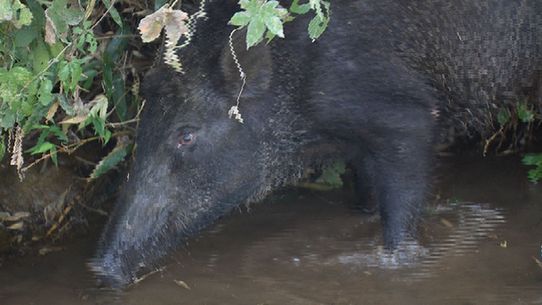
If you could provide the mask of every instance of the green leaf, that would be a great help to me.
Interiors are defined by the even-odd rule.
[[[8,105],[13,110],[17,111],[26,97],[33,92],[31,84],[34,74],[24,67],[19,67],[15,66],[10,71],[0,68],[0,100]],[[23,88],[26,88],[26,92],[23,92]]]
[[[265,20],[265,24],[269,31],[275,35],[280,36],[278,37],[284,38],[283,28],[283,24],[280,18],[273,16],[274,17],[266,18]]]
[[[322,175],[316,180],[316,183],[324,184],[336,188],[342,187],[343,183],[341,175],[345,173],[346,169],[346,164],[342,161],[337,161],[324,168]]]
[[[50,151],[51,149],[55,148],[55,145],[52,143],[47,141],[37,145],[30,149],[31,154],[33,155]]]
[[[58,73],[57,75],[60,81],[65,83],[68,81],[70,74],[70,67],[67,61],[61,61],[59,64],[59,68]]]
[[[98,74],[99,73],[96,69],[92,68],[89,69],[84,71],[85,79],[81,86],[87,90],[90,90],[92,85],[93,85],[94,79]]]
[[[53,83],[48,79],[46,78],[41,81],[38,94],[38,99],[41,104],[45,106],[47,106],[51,104],[53,99],[52,88],[53,90]]]
[[[239,0],[240,7],[245,10],[251,15],[257,15],[257,14],[262,3],[262,1],[260,0],[241,0],[240,2]]]
[[[35,0],[27,0],[26,2],[33,16],[33,18],[32,22],[30,26],[37,32],[35,33],[40,33],[45,26],[45,12],[42,6]]]
[[[541,180],[542,180],[542,153],[538,153],[540,154],[526,154],[522,160],[522,163],[529,166],[535,166],[535,168],[528,171],[528,178],[531,182],[536,183]]]
[[[77,61],[74,61],[73,60],[71,70],[72,68],[71,75],[71,80],[70,85],[69,87],[71,92],[75,91],[76,88],[78,83],[81,78],[82,74],[82,65],[81,63]]]
[[[522,160],[522,163],[526,165],[542,165],[542,154],[528,154],[524,156]]]
[[[240,28],[244,27],[248,25],[246,36],[246,41],[247,49],[259,43],[265,36],[269,41],[276,36],[284,38],[283,27],[283,23],[288,19],[288,11],[280,6],[279,2],[274,0],[267,1],[261,0],[241,0],[239,3],[243,11],[237,13],[230,19],[229,23]]]
[[[79,24],[83,20],[84,14],[82,10],[77,8],[72,7],[68,7],[67,0],[53,0],[52,5],[46,9],[45,14],[51,21],[54,26],[56,34],[60,36],[67,34],[68,28],[69,25],[73,26]]]
[[[4,112],[0,111],[0,128],[6,129],[11,128],[12,128],[16,121],[15,115],[16,114],[8,109]]]
[[[329,20],[327,19],[321,20],[319,16],[317,14],[310,22],[308,28],[309,37],[310,37],[312,41],[314,41],[320,37],[324,32],[326,29],[328,25]]]
[[[87,57],[84,58],[74,59],[69,62],[65,61],[61,61],[59,64],[58,74],[57,74],[60,81],[65,90],[69,92],[74,92],[79,82],[82,78],[83,65],[90,59]]]
[[[257,18],[258,19],[252,19],[248,26],[246,39],[247,49],[255,45],[260,42],[263,38],[263,35],[266,29],[266,27],[264,23],[261,19]]]
[[[14,32],[14,43],[15,47],[25,47],[25,48],[38,37],[38,31],[37,31],[32,27],[24,27]],[[32,50],[33,55],[34,54],[34,50]]]
[[[26,119],[24,122],[23,127],[23,131],[24,131],[26,135],[31,129],[31,127],[39,123],[43,118],[46,114],[49,108],[49,106],[44,106],[39,103],[36,103],[33,107],[32,112]]]
[[[315,11],[318,18],[322,21],[325,19],[326,19],[323,12],[321,5],[323,1],[321,0],[309,0],[309,6]]]
[[[121,27],[123,26],[122,19],[120,15],[115,7],[111,5],[111,1],[109,0],[102,0],[105,5],[108,10],[109,8],[109,13],[114,22]],[[164,5],[165,3],[167,1],[164,1]]]
[[[516,107],[518,118],[524,123],[529,123],[533,121],[535,116],[533,112],[528,107],[526,103],[518,103]]]
[[[246,12],[237,12],[237,13],[233,15],[229,22],[229,24],[240,27],[242,27],[247,26],[251,19],[251,16]]]
[[[42,130],[42,131],[39,138],[38,137],[37,143],[43,143],[46,137],[47,137],[51,134],[55,135],[60,141],[64,143],[68,141],[68,139],[66,135],[58,126],[54,125],[36,125],[32,126],[31,130]]]
[[[114,149],[98,163],[92,172],[88,179],[93,180],[101,176],[109,171],[118,165],[125,158],[129,151],[130,145],[119,145]]]
[[[300,15],[305,14],[311,9],[311,7],[308,3],[299,5],[299,0],[294,0],[291,5],[290,7],[290,11],[293,13]]]
[[[110,131],[106,129],[106,124],[108,103],[108,99],[103,95],[98,95],[92,102],[94,104],[90,110],[87,119],[83,122],[82,127],[92,123],[96,135],[100,136],[104,141],[104,145],[108,142],[111,135]]]
[[[273,15],[275,14],[275,11],[279,4],[279,2],[277,1],[272,0],[266,2],[262,5],[261,10],[265,13]]]
[[[509,122],[511,118],[511,114],[509,110],[504,108],[500,110],[497,116],[497,120],[500,125],[500,126],[504,126]]]
[[[0,0],[0,22],[8,22],[12,23],[15,27],[19,29],[23,26],[31,24],[32,18],[32,14],[30,10],[23,4],[18,0]]]
[[[17,20],[14,24],[16,28],[20,28],[23,26],[30,25],[32,21],[32,16],[33,18],[31,11],[17,0],[15,1],[19,3],[18,12],[18,16]]]
[[[55,135],[62,143],[66,143],[68,142],[68,138],[66,135],[58,126],[54,125],[55,126],[51,126],[50,129],[51,133]]]
[[[94,117],[99,118],[103,121],[105,121],[107,117],[108,100],[106,96],[101,95],[96,97],[93,101],[94,102],[95,102],[94,106],[90,109],[89,116],[93,116]]]
[[[59,102],[60,106],[68,116],[73,116],[77,113],[76,112],[74,108],[69,102],[65,95],[61,94],[55,94],[55,96]]]
[[[64,48],[64,44],[61,42],[59,41],[55,43],[51,45],[52,44],[48,44],[48,47],[50,52],[51,58],[54,58],[58,56],[62,52]]]
[[[10,21],[13,19],[14,11],[12,4],[10,0],[0,0],[0,22],[6,21]]]
[[[96,39],[93,33],[88,32],[85,36],[85,42],[88,43],[89,47],[88,46],[88,51],[93,54],[94,53],[98,50],[97,49],[98,44]]]

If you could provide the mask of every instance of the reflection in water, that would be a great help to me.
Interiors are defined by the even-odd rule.
[[[452,204],[443,199],[430,206],[421,225],[419,242],[407,242],[397,252],[390,254],[381,249],[380,224],[377,216],[362,215],[347,208],[351,198],[349,192],[320,193],[292,190],[275,195],[264,204],[223,220],[173,256],[166,269],[153,275],[122,293],[96,289],[91,275],[85,268],[85,261],[93,254],[94,240],[81,240],[66,246],[67,250],[36,258],[28,257],[0,266],[0,305],[49,304],[68,305],[89,304],[130,304],[134,305],[197,304],[304,304],[396,304],[400,305],[441,304],[542,304],[542,272],[532,257],[540,259],[542,240],[542,194],[540,187],[528,184],[517,161],[456,161],[441,170],[442,179],[437,189],[441,198],[454,198]]]
[[[429,223],[428,219],[439,219],[447,229],[446,235],[431,238],[437,242],[423,245],[414,240],[406,242],[392,253],[383,250],[380,242],[375,243],[374,239],[365,241],[368,246],[368,252],[358,251],[352,253],[338,255],[335,260],[328,261],[327,264],[337,263],[365,268],[370,267],[385,269],[402,269],[412,271],[408,279],[421,278],[439,275],[432,272],[447,257],[459,256],[474,252],[482,240],[491,236],[492,232],[500,225],[506,222],[502,209],[493,209],[486,205],[471,203],[453,203],[445,206],[437,206],[432,215],[426,217],[425,227],[430,229],[438,226],[439,224]],[[457,218],[456,225],[450,221],[453,217]],[[419,238],[423,240],[423,235]]]

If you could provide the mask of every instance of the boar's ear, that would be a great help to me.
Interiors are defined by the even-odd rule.
[[[159,65],[146,72],[144,76],[144,80],[142,84],[141,92],[143,97],[148,100],[152,100],[156,98],[158,91],[162,96],[166,96],[168,94],[177,92],[178,88],[178,82],[176,81],[178,77],[178,73],[176,72],[170,67],[163,64],[159,64]]]
[[[232,38],[233,49],[236,57],[240,65],[246,76],[246,84],[242,95],[249,96],[261,94],[270,87],[272,72],[272,60],[270,47],[263,42],[258,45],[247,50],[245,40],[246,30],[235,32]],[[239,92],[242,82],[239,69],[234,59],[229,40],[227,40],[221,55],[221,62],[222,70],[227,90],[236,96]]]

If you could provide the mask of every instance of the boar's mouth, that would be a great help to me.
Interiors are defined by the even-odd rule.
[[[88,262],[89,267],[95,274],[100,286],[102,286],[120,289],[139,281],[147,274],[158,270],[158,265],[161,258],[172,248],[171,241],[161,236],[150,238],[146,240],[133,242],[134,241],[118,239],[123,234],[116,228],[115,235],[109,239],[107,237],[102,240],[101,245],[98,249],[98,254]],[[114,227],[119,227],[119,224],[115,224]]]
[[[101,238],[96,256],[87,263],[94,273],[100,286],[121,289],[139,281],[160,269],[165,263],[165,257],[182,246],[186,240],[211,224],[216,220],[241,204],[251,200],[257,194],[261,193],[259,187],[243,185],[222,196],[217,196],[201,189],[195,191],[200,195],[185,196],[180,199],[174,198],[161,198],[163,202],[159,208],[149,213],[149,199],[155,196],[145,196],[146,202],[142,202],[137,193],[129,195],[124,194]],[[132,189],[129,185],[128,190]]]

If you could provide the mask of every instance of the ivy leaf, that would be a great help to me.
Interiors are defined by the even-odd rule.
[[[316,16],[310,21],[308,28],[309,36],[313,42],[317,39],[323,34],[327,27],[329,23],[330,17],[330,3],[326,1],[320,0],[309,0],[309,4],[311,8],[316,12]]]
[[[242,27],[246,26],[250,22],[251,18],[249,14],[248,13],[243,11],[244,12],[239,12],[235,13],[231,19],[230,18],[229,24],[240,27]]]
[[[308,27],[308,31],[310,39],[314,42],[317,39],[323,34],[328,25],[328,21],[327,19],[321,20],[319,16],[315,16],[310,22]]]
[[[246,11],[247,11],[248,14],[252,16],[256,15],[262,2],[261,0],[241,0],[239,3],[240,7]]]
[[[284,38],[283,25],[288,17],[288,11],[280,6],[279,2],[274,0],[269,1],[259,0],[241,0],[239,3],[243,11],[237,13],[230,19],[229,24],[236,26],[239,28],[247,27],[246,41],[247,49],[261,42],[265,37],[269,40],[276,36]]]
[[[264,14],[269,14],[273,15],[275,12],[275,11],[279,4],[279,2],[274,0],[273,0],[265,2],[261,7],[261,11],[262,10]]]
[[[256,19],[252,19],[248,26],[246,39],[247,49],[255,45],[261,41],[266,30],[266,28],[265,24],[261,19],[257,18]]]
[[[284,38],[283,28],[283,24],[280,18],[273,16],[274,17],[266,18],[265,20],[265,24],[269,31],[275,35]]]
[[[294,0],[291,5],[290,8],[290,12],[300,15],[306,14],[311,8],[310,4],[307,4],[309,3],[299,5],[299,0]]]
[[[309,5],[311,9],[315,11],[318,18],[323,21],[326,18],[322,9],[322,4],[325,2],[321,0],[309,0]]]

